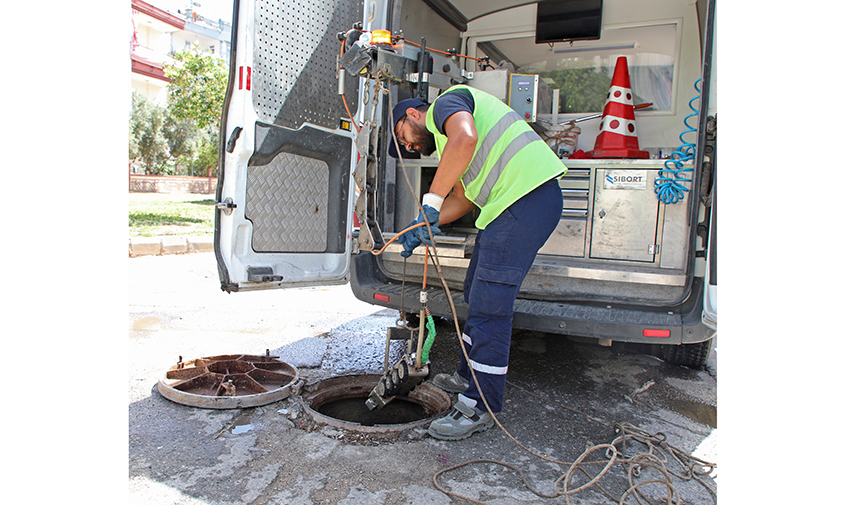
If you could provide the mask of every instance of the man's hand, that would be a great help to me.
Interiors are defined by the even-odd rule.
[[[432,233],[435,234],[440,233],[439,224],[439,210],[444,199],[437,195],[430,193],[424,195],[422,210],[424,215],[420,214],[410,225],[410,227],[419,223],[423,226],[407,231],[397,239],[403,246],[402,256],[406,258],[412,255],[413,250],[421,244],[432,245],[431,236],[427,229],[427,223],[429,223]],[[428,219],[425,221],[424,216]]]

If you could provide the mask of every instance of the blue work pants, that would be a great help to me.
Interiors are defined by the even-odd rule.
[[[457,374],[469,380],[468,388],[458,399],[471,408],[499,412],[502,408],[511,339],[514,302],[520,290],[524,278],[531,267],[539,250],[555,229],[560,219],[563,206],[562,194],[557,179],[551,179],[518,200],[478,233],[471,259],[464,282],[464,297],[469,306],[463,332],[463,337],[469,363],[462,352]],[[482,401],[469,368],[470,361],[488,404]]]

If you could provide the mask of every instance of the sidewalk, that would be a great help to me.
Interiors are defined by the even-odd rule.
[[[129,257],[136,257],[148,255],[160,255],[194,253],[203,252],[214,252],[214,235],[207,235],[205,236],[192,236],[188,237],[178,236],[144,237],[133,237],[129,239]]]

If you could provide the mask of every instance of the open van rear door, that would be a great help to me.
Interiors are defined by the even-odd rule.
[[[216,193],[215,250],[222,289],[229,292],[236,291],[348,283],[354,190],[352,176],[358,155],[353,141],[354,133],[342,96],[338,94],[337,61],[342,46],[336,35],[363,18],[362,0],[235,0],[229,80],[222,116],[218,181]],[[346,76],[344,96],[351,111],[357,110],[358,79]]]
[[[711,216],[709,244],[706,261],[705,287],[703,312],[702,319],[703,323],[712,329],[717,330],[717,224],[717,214],[716,183],[715,181]]]
[[[702,319],[703,324],[716,331],[718,306],[717,285],[717,167],[716,131],[717,97],[716,87],[717,75],[716,41],[717,31],[716,27],[717,21],[715,6],[715,0],[709,0],[707,4],[703,59],[703,78],[704,84],[700,111],[707,111],[701,117],[708,117],[708,120],[699,119],[709,126],[700,125],[699,142],[699,162],[704,161],[704,139],[709,136],[707,131],[712,129],[713,135],[713,147],[708,159],[712,166],[712,182],[710,222],[708,224],[705,283]],[[711,116],[715,120],[710,123]]]

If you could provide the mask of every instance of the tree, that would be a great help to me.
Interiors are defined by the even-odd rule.
[[[215,130],[206,137],[205,135],[200,147],[194,167],[195,175],[205,176],[209,175],[209,169],[215,169],[218,163],[219,131]]]
[[[197,50],[177,53],[174,57],[176,63],[164,66],[165,75],[172,80],[168,85],[168,104],[167,108],[148,102],[144,96],[135,93],[129,126],[129,159],[140,158],[148,175],[168,175],[190,172],[194,175],[207,175],[208,170],[217,166],[220,120],[227,83],[227,68],[220,59],[200,54]]]
[[[611,78],[605,74],[596,72],[590,68],[580,68],[576,69],[565,69],[539,72],[542,78],[551,78],[561,90],[560,113],[585,112],[601,112],[605,104],[606,93],[611,85]]]
[[[203,143],[209,138],[202,134],[191,119],[179,119],[172,115],[168,109],[148,101],[144,95],[135,92],[132,99],[133,103],[129,123],[129,160],[139,158],[148,175],[173,175],[177,161],[184,159],[194,160]]]
[[[168,114],[163,127],[163,131],[168,143],[170,156],[175,159],[184,158],[192,158],[196,157],[202,139],[194,121],[190,119],[182,119],[178,118],[173,114]]]
[[[218,128],[227,85],[228,72],[225,63],[217,58],[201,54],[196,50],[176,53],[174,59],[177,63],[165,65],[164,72],[171,80],[168,86],[168,100],[171,113],[179,119],[192,119],[199,129]]]
[[[129,159],[140,158],[143,164],[147,174],[160,174],[165,167],[165,163],[170,157],[169,143],[164,134],[164,127],[166,111],[162,108],[148,101],[145,96],[134,92],[129,124]]]
[[[219,131],[212,128],[205,130],[195,130],[196,134],[194,138],[195,144],[195,148],[193,152],[179,157],[177,162],[187,168],[182,169],[182,173],[188,173],[195,176],[206,176],[211,175],[210,170],[217,166],[218,158],[218,151]]]

